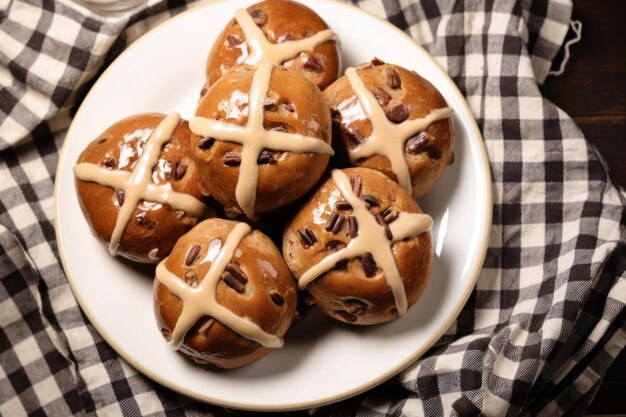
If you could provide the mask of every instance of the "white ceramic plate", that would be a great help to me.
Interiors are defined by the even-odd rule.
[[[161,384],[190,397],[233,408],[260,410],[285,410],[311,407],[337,401],[359,393],[393,376],[419,357],[440,337],[462,308],[473,287],[484,258],[491,219],[491,191],[488,164],[480,133],[464,99],[448,76],[430,56],[403,33],[389,24],[350,6],[330,0],[318,0],[309,3],[339,36],[343,47],[344,67],[368,61],[374,56],[416,70],[438,88],[455,111],[456,161],[446,172],[442,180],[421,204],[435,219],[433,234],[436,258],[430,281],[422,298],[404,317],[390,324],[366,328],[340,325],[314,311],[286,337],[285,347],[254,364],[235,371],[217,371],[197,366],[171,350],[163,340],[154,320],[152,301],[152,269],[133,266],[109,256],[106,249],[92,236],[77,201],[71,169],[83,148],[102,131],[117,120],[136,113],[178,111],[186,118],[192,117],[204,76],[205,59],[215,38],[238,8],[248,5],[252,1],[223,1],[206,4],[171,19],[137,41],[112,64],[92,88],[76,116],[68,133],[59,164],[56,187],[56,226],[58,243],[66,273],[82,309],[105,340],[136,369]]]

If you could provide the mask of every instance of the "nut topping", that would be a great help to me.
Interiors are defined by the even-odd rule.
[[[304,229],[305,232],[311,241],[315,243],[318,241],[317,238],[314,233],[311,229],[307,227],[307,228]]]
[[[339,215],[337,212],[333,211],[330,217],[325,226],[325,230],[328,232],[332,231],[335,224],[339,216]]]
[[[306,228],[302,230],[298,230],[298,234],[300,238],[300,241],[304,249],[306,249],[314,245],[317,241],[317,239],[314,233],[309,227]]]
[[[362,267],[366,277],[372,277],[376,275],[376,272],[377,266],[372,254],[369,252],[364,253],[361,258]]]
[[[351,210],[352,208],[352,206],[348,201],[344,200],[340,200],[335,203],[335,208],[338,210]]]
[[[349,230],[349,234],[351,238],[356,238],[358,235],[358,222],[355,216],[349,216],[348,219]]]
[[[386,68],[385,73],[387,80],[387,84],[390,88],[395,89],[397,89],[401,87],[401,80],[399,75],[395,70],[391,68]]]
[[[226,272],[222,275],[222,279],[224,283],[237,292],[237,293],[242,294],[245,292],[245,288],[243,284],[237,280],[231,275]]]
[[[409,115],[409,111],[406,105],[402,103],[400,103],[388,109],[386,113],[387,118],[392,122],[397,124],[401,123],[407,119]]]
[[[190,249],[187,254],[185,261],[185,265],[188,266],[192,265],[196,259],[196,258],[200,251],[201,247],[200,245],[195,245],[190,248]]]
[[[270,290],[270,291],[269,295],[271,299],[277,306],[281,306],[284,305],[285,301],[284,297],[281,294],[274,290]]]
[[[103,161],[104,166],[105,166],[108,168],[113,168],[117,165],[117,161],[116,158],[109,156],[107,156]]]
[[[391,241],[393,237],[392,233],[388,225],[385,220],[385,218],[382,213],[380,213],[376,215],[376,220],[384,229],[385,234],[387,238]]]
[[[329,219],[325,226],[325,230],[328,232],[332,232],[334,234],[338,234],[345,220],[345,216],[339,214],[335,211],[333,211],[330,218]]]
[[[381,87],[377,87],[372,90],[371,91],[377,99],[380,105],[384,106],[389,103],[392,97],[384,90]]]
[[[398,214],[395,210],[390,207],[389,207],[382,212],[382,214],[386,223],[389,224],[396,220],[398,216]]]
[[[262,10],[258,9],[257,9],[250,12],[250,16],[251,16],[255,24],[259,25],[257,26],[262,26],[267,22],[268,18],[267,14]]]
[[[241,158],[239,154],[235,152],[226,152],[222,158],[223,162],[226,166],[234,167],[235,166],[239,166],[241,162]]]
[[[345,216],[343,215],[339,215],[332,229],[332,233],[335,234],[335,235],[339,233],[343,224],[345,220]]]
[[[259,156],[257,160],[258,164],[273,164],[277,163],[277,161],[274,156],[271,152],[267,150],[263,150]]]
[[[361,198],[362,198],[362,200],[369,204],[371,206],[379,206],[380,204],[376,197],[373,196],[368,194],[364,194]]]
[[[247,283],[248,279],[245,273],[241,268],[240,266],[235,263],[231,262],[226,266],[225,271],[228,272],[234,276],[237,280],[243,284]]]
[[[212,146],[215,141],[215,139],[210,137],[199,139],[198,146],[201,150],[209,150]]]
[[[423,151],[426,147],[428,143],[428,137],[425,132],[421,132],[416,135],[408,139],[405,143],[405,151],[413,154],[417,154]]]
[[[181,180],[185,175],[187,171],[187,165],[183,163],[178,163],[180,164],[177,164],[175,172],[175,179],[177,180]]]

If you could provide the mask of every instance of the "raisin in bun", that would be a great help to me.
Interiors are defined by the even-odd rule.
[[[74,170],[79,201],[94,234],[102,241],[108,244],[111,252],[137,262],[156,263],[170,252],[178,238],[191,229],[207,211],[205,205],[199,200],[202,196],[199,184],[199,176],[190,155],[189,143],[191,134],[187,121],[181,120],[175,112],[167,116],[155,113],[135,115],[116,122],[89,144],[79,157]]]
[[[448,108],[445,100],[433,85],[413,71],[375,59],[370,63],[352,69],[325,90],[324,94],[331,108],[335,135],[353,165],[379,170],[398,182],[416,198],[425,195],[441,177],[446,167],[454,161],[452,111]],[[362,99],[368,102],[371,112],[363,111]]]
[[[341,65],[339,47],[327,25],[314,11],[300,3],[287,0],[266,0],[248,7],[247,12],[231,20],[216,41],[209,55],[206,68],[208,85],[211,85],[219,79],[227,69],[241,63],[255,65],[264,60],[268,60],[276,65],[283,65],[297,70],[321,89],[328,86],[338,77]],[[291,53],[284,51],[290,49]]]
[[[196,112],[196,116],[190,123],[193,134],[191,139],[192,155],[197,165],[202,183],[207,190],[225,209],[227,213],[243,213],[254,219],[255,212],[264,213],[286,205],[302,196],[315,185],[324,173],[332,152],[330,111],[319,89],[295,70],[264,63],[257,68],[249,66],[239,66],[232,69],[213,85],[199,103]]]
[[[283,256],[298,282],[300,289],[306,289],[319,309],[328,315],[343,322],[366,325],[388,322],[405,313],[407,309],[416,303],[425,288],[432,264],[432,245],[429,231],[433,220],[422,212],[414,199],[396,183],[378,171],[364,168],[350,168],[343,170],[333,170],[330,176],[309,199],[286,227],[283,237]]]
[[[259,231],[252,231],[247,224],[215,218],[199,224],[179,240],[171,254],[158,265],[154,285],[154,305],[157,322],[163,336],[184,354],[197,362],[230,369],[248,364],[265,356],[274,348],[282,346],[282,337],[288,329],[293,318],[297,301],[297,291],[294,280],[279,251],[270,239]]]

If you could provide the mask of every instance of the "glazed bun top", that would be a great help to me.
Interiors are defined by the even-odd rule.
[[[367,304],[385,306],[389,308],[371,310],[361,317],[357,324],[368,324],[388,321],[406,312],[407,308],[415,302],[421,293],[430,267],[430,237],[428,232],[433,224],[430,216],[423,214],[415,201],[395,183],[378,171],[361,168],[351,168],[343,170],[332,170],[330,178],[323,183],[297,213],[286,229],[283,238],[283,254],[301,289],[308,288],[320,306],[320,298],[335,297],[341,299],[349,297],[367,300]],[[411,244],[423,238],[420,245]]]
[[[322,90],[337,78],[340,70],[340,55],[338,45],[327,25],[314,11],[302,4],[288,0],[267,0],[250,6],[247,10],[240,10],[223,31],[214,45],[207,62],[207,85],[211,85],[221,77],[226,70],[238,64],[256,65],[262,61],[269,61],[276,65],[283,65],[297,70]]]
[[[195,118],[189,123],[193,133],[191,143],[193,155],[196,162],[204,185],[213,197],[227,209],[238,210],[253,219],[256,212],[263,213],[283,206],[302,196],[315,185],[325,170],[332,153],[330,112],[322,94],[311,82],[294,70],[263,63],[257,69],[250,66],[239,66],[230,70],[212,87],[199,103]]]
[[[190,156],[189,143],[191,134],[187,121],[181,120],[176,112],[166,116],[157,112],[131,116],[115,123],[89,144],[81,154],[74,169],[79,200],[93,231],[100,240],[109,243],[110,252],[138,262],[154,263],[167,255],[178,238],[196,224],[199,218],[207,213],[206,206],[199,200],[202,196],[196,168]]]
[[[157,266],[155,283],[156,295],[155,311],[158,323],[165,337],[171,341],[172,345],[193,358],[227,368],[237,367],[254,360],[268,353],[267,348],[276,348],[283,345],[282,337],[288,329],[294,314],[297,298],[294,281],[278,249],[267,236],[243,223],[214,218],[202,222],[180,239],[171,254]]]
[[[445,168],[454,161],[452,111],[440,93],[433,85],[413,71],[375,59],[371,63],[347,69],[345,75],[323,91],[333,113],[333,122],[339,130],[342,145],[352,164],[381,171],[401,185],[416,198],[425,195],[440,178]]]

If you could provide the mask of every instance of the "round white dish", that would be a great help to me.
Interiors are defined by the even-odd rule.
[[[77,299],[83,310],[103,338],[137,370],[161,384],[195,399],[232,408],[266,411],[301,409],[335,402],[362,392],[392,377],[420,357],[446,330],[458,314],[472,290],[484,259],[491,221],[491,186],[488,161],[480,132],[464,99],[448,76],[428,53],[392,25],[348,5],[330,0],[319,0],[308,4],[321,15],[342,41],[344,67],[368,61],[374,56],[415,70],[435,85],[455,111],[456,160],[432,192],[419,203],[434,219],[433,238],[436,258],[430,280],[422,298],[404,317],[390,324],[365,328],[342,325],[313,312],[289,332],[283,348],[254,364],[234,371],[223,371],[197,366],[171,350],[162,338],[153,316],[152,293],[153,267],[135,266],[109,255],[106,248],[93,237],[77,201],[72,167],[85,146],[102,131],[117,120],[136,113],[179,111],[184,118],[192,117],[204,77],[205,60],[215,38],[238,8],[247,6],[253,1],[220,1],[203,4],[164,23],[135,42],[102,75],[83,102],[67,135],[58,166],[56,188],[56,233],[63,266]]]

